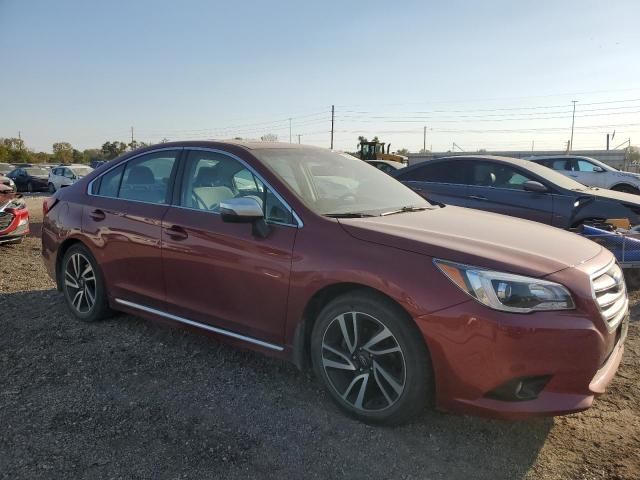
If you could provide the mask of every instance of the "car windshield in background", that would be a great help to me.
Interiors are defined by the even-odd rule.
[[[94,170],[88,167],[73,167],[71,169],[76,176],[82,177],[87,175],[93,171]]]
[[[559,187],[571,190],[583,190],[587,188],[586,186],[552,169],[534,162],[529,161],[526,167],[531,172],[545,179]]]
[[[49,172],[48,171],[47,169],[43,168],[25,168],[24,170],[26,171],[28,175],[33,176],[47,176]]]
[[[295,192],[308,207],[318,214],[330,216],[360,216],[379,215],[391,212],[396,213],[432,207],[426,200],[385,173],[350,155],[330,151],[310,149],[262,149],[253,152]]]

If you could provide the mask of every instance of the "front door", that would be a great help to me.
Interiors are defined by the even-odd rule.
[[[109,287],[109,295],[113,298],[160,309],[165,306],[165,296],[160,248],[161,230],[161,221],[167,210],[172,191],[171,187],[177,166],[177,159],[180,149],[146,154],[132,159],[101,176],[99,184],[94,184],[90,204],[85,206],[83,230],[93,238],[94,253]]]
[[[474,161],[472,169],[472,186],[470,186],[468,207],[535,221],[547,224],[551,224],[553,220],[553,196],[550,192],[546,193],[537,193],[524,190],[523,185],[528,180],[541,181],[524,171],[508,164],[485,161]]]
[[[190,150],[184,163],[180,189],[176,196],[176,205],[170,207],[163,220],[163,261],[167,295],[168,308],[171,313],[185,319],[208,324],[239,334],[278,345],[282,345],[293,248],[298,227],[290,211],[246,165],[226,154],[207,151]],[[265,239],[252,235],[252,225],[244,223],[224,223],[219,213],[220,202],[242,196],[258,197],[263,204],[270,231]]]

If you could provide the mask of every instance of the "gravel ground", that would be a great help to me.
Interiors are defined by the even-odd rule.
[[[72,318],[45,272],[39,253],[41,197],[29,198],[33,235],[20,245],[0,248],[0,479],[79,478],[165,479],[192,478],[293,478],[566,479],[640,479],[640,394],[638,389],[640,353],[640,294],[633,294],[634,311],[623,364],[608,393],[597,400],[593,408],[580,414],[513,423],[450,415],[428,411],[412,425],[396,428],[376,428],[355,422],[339,413],[310,374],[298,372],[292,365],[249,352],[232,349],[200,333],[124,315],[96,324],[84,324]]]

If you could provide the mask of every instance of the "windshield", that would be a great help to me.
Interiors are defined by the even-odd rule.
[[[47,170],[43,168],[25,168],[24,170],[26,171],[28,175],[35,176],[44,176],[48,175],[48,170]]]
[[[80,177],[88,175],[93,169],[89,167],[73,167],[71,169],[75,175]]]
[[[431,206],[426,200],[385,173],[361,160],[350,155],[319,149],[304,149],[268,149],[253,151],[275,174],[279,176],[306,205],[316,213],[324,215],[336,215],[354,213],[376,215],[405,207],[426,208]]]
[[[534,162],[528,161],[526,167],[528,170],[561,188],[572,190],[584,190],[588,188],[584,185],[552,169]]]

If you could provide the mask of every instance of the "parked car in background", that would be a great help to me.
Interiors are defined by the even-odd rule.
[[[402,168],[406,167],[406,164],[400,163],[400,162],[380,160],[370,160],[366,161],[371,165],[388,174],[391,174]]]
[[[440,158],[423,162],[399,171],[395,177],[427,199],[441,203],[477,209],[531,220],[563,228],[572,228],[587,222],[602,222],[607,219],[627,217],[632,225],[640,225],[640,197],[627,193],[588,187],[551,169],[530,161],[506,157],[475,155],[465,155]]]
[[[640,174],[622,171],[610,166],[605,163],[593,158],[581,156],[565,155],[557,155],[555,156],[538,156],[526,158],[531,161],[546,166],[583,184],[588,186],[604,188],[627,193],[640,194]]]
[[[46,190],[48,186],[48,179],[49,171],[45,168],[37,166],[20,166],[6,175],[15,182],[17,191],[25,191],[32,192]]]
[[[96,169],[101,166],[107,163],[109,161],[105,160],[92,160],[90,163],[91,168]]]
[[[29,233],[29,216],[26,204],[20,195],[16,195],[12,190],[7,189],[4,185],[0,185],[0,245],[7,244],[20,243],[24,237]]]
[[[52,193],[61,188],[69,186],[90,173],[93,169],[87,165],[79,164],[71,164],[73,165],[68,165],[53,167],[49,173],[48,178],[48,190]]]
[[[0,185],[3,185],[9,188],[13,191],[16,191],[16,186],[12,179],[2,174],[0,174]]]
[[[198,328],[238,344],[293,361],[301,368],[311,365],[333,399],[343,410],[368,423],[398,423],[415,417],[434,396],[437,406],[446,410],[511,418],[561,414],[587,409],[610,382],[620,364],[628,319],[628,301],[622,274],[611,253],[595,243],[556,228],[497,215],[430,203],[389,176],[352,156],[318,148],[267,142],[169,142],[131,152],[45,199],[41,251],[47,268],[71,311],[80,320],[94,321],[108,316],[110,308]]]

